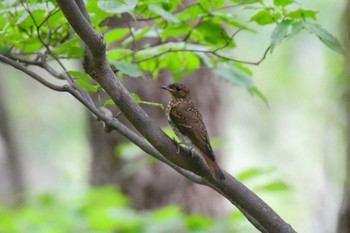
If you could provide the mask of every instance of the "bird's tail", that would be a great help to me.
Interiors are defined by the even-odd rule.
[[[224,180],[225,178],[224,174],[216,162],[209,158],[209,157],[205,155],[202,157],[204,157],[208,165],[210,170],[214,177],[218,180]]]

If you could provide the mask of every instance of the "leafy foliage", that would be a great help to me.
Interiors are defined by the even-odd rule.
[[[263,191],[264,192],[288,191],[292,189],[291,188],[287,183],[282,180],[281,179],[272,177],[273,175],[273,169],[272,169],[251,168],[243,171],[237,175],[237,178],[241,181],[246,183],[247,184],[251,184],[253,190],[259,192]]]
[[[259,62],[241,61],[231,55],[237,46],[236,37],[238,33],[255,32],[255,28],[261,28],[265,25],[276,25],[271,34],[271,41],[265,52],[273,52],[283,40],[291,38],[303,31],[316,35],[324,44],[337,53],[343,54],[344,50],[338,40],[318,24],[316,11],[301,8],[294,0],[276,0],[272,1],[254,0],[201,0],[185,6],[180,0],[166,1],[134,0],[90,0],[86,1],[92,25],[104,35],[108,50],[107,55],[109,61],[118,71],[119,77],[128,76],[135,78],[146,77],[158,78],[160,72],[165,69],[171,73],[176,81],[204,66],[209,67],[220,78],[231,84],[244,88],[250,93],[257,96],[267,103],[267,99],[254,83],[253,74],[246,65],[259,64],[265,57]],[[231,232],[235,229],[230,221],[242,221],[241,215],[235,212],[225,221],[217,222],[209,218],[197,215],[186,215],[176,207],[167,207],[151,212],[136,212],[131,209],[127,198],[111,188],[97,190],[92,190],[68,197],[50,194],[45,194],[30,198],[24,205],[17,210],[13,210],[0,206],[0,232],[167,232],[171,231],[188,232]],[[69,85],[78,86],[90,92],[98,92],[102,90],[91,77],[80,71],[66,69],[59,61],[83,58],[83,49],[79,39],[71,29],[55,1],[40,1],[32,0],[24,1],[9,0],[0,2],[0,35],[2,39],[0,46],[0,53],[9,55],[25,64],[34,64],[38,62],[57,62],[60,68],[55,69],[56,73],[65,72],[71,79]],[[258,191],[277,192],[291,190],[286,183],[278,179],[265,179],[264,182],[255,184],[254,189]],[[257,169],[251,169],[238,175],[242,181],[249,182],[259,177],[265,178],[270,172]],[[136,148],[128,144],[116,148],[117,153],[125,157],[135,153]],[[134,92],[132,96],[137,103],[159,107],[163,105],[143,100]],[[250,15],[249,20],[241,20],[237,12]],[[116,19],[118,23],[111,28],[108,22]],[[107,100],[104,105],[111,105],[113,101]]]
[[[149,76],[157,78],[161,70],[166,69],[172,73],[175,81],[188,74],[199,69],[203,65],[213,68],[217,75],[235,85],[246,88],[250,92],[260,97],[263,101],[268,102],[262,93],[254,84],[252,76],[242,64],[254,64],[254,62],[245,62],[226,55],[236,48],[235,35],[245,31],[254,32],[251,21],[261,26],[275,24],[276,26],[271,35],[271,43],[268,49],[272,52],[284,39],[292,37],[304,30],[316,35],[326,46],[339,53],[343,54],[343,48],[337,39],[315,22],[317,15],[316,11],[301,8],[294,0],[275,0],[271,2],[260,0],[231,0],[231,3],[222,1],[201,0],[185,6],[181,1],[159,1],[137,0],[128,1],[118,0],[87,1],[87,6],[93,26],[100,32],[105,33],[105,38],[108,48],[107,54],[110,62],[118,71],[122,75],[126,75],[136,78]],[[23,2],[13,0],[0,2],[0,31],[3,41],[0,46],[0,53],[9,53],[22,57],[24,53],[26,58],[32,60],[44,59],[53,60],[63,58],[82,58],[83,51],[78,39],[71,29],[54,1],[43,2],[31,0]],[[89,91],[95,92],[99,91],[99,87],[86,78],[78,77],[75,84]],[[239,6],[247,15],[251,14],[250,22],[240,20],[234,9]],[[113,28],[107,27],[109,19],[122,21]],[[140,27],[133,27],[135,22],[147,22]]]
[[[113,232],[138,233],[153,232],[175,232],[175,231],[192,233],[199,232],[233,232],[239,224],[245,221],[242,215],[239,211],[234,210],[232,214],[220,221],[215,220],[208,217],[196,214],[190,215],[183,213],[178,207],[172,206],[165,207],[152,211],[136,211],[130,208],[130,204],[129,199],[114,187],[103,187],[105,188],[63,190],[52,193],[45,193],[28,196],[24,204],[20,208],[12,209],[0,204],[0,232],[13,233],[40,232],[102,232],[106,233]],[[269,183],[259,190],[280,191],[279,185],[283,185],[282,181],[281,183]],[[246,172],[251,174],[251,170]]]

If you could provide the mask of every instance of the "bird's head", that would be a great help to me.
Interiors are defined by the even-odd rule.
[[[180,83],[173,83],[167,86],[163,86],[162,89],[166,90],[171,94],[173,98],[177,99],[188,98],[190,97],[190,92],[188,88],[184,85]]]

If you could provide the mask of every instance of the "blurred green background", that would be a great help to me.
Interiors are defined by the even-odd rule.
[[[223,114],[224,133],[220,138],[222,142],[222,166],[233,175],[239,177],[299,232],[309,232],[328,233],[335,232],[342,195],[345,172],[345,157],[346,139],[344,135],[345,123],[342,102],[342,86],[344,58],[327,48],[315,36],[304,33],[284,42],[258,66],[252,67],[255,83],[268,99],[269,108],[258,98],[250,96],[245,90],[227,85],[222,93],[225,108]],[[80,103],[67,94],[53,92],[4,64],[0,64],[1,86],[1,97],[5,100],[9,115],[14,123],[11,127],[17,137],[25,186],[24,205],[16,208],[9,207],[12,200],[11,185],[6,178],[9,174],[1,139],[0,142],[0,217],[0,232],[113,232],[116,228],[123,232],[172,232],[174,228],[178,232],[258,232],[227,202],[225,206],[225,217],[214,219],[199,215],[186,215],[177,206],[167,207],[154,211],[136,211],[129,208],[129,199],[112,188],[92,189],[88,186],[91,153],[87,136],[87,122],[85,110]],[[315,1],[307,0],[302,2],[303,7],[319,11],[318,21],[329,31],[341,39],[343,15],[345,0],[329,1],[325,0]],[[268,44],[273,27],[266,26],[258,28],[258,35],[246,33],[237,36],[238,47],[234,55],[244,60],[259,60]],[[272,179],[284,181],[267,186]]]

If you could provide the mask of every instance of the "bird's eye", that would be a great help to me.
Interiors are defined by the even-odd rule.
[[[182,89],[180,87],[176,87],[176,90],[179,91]]]

